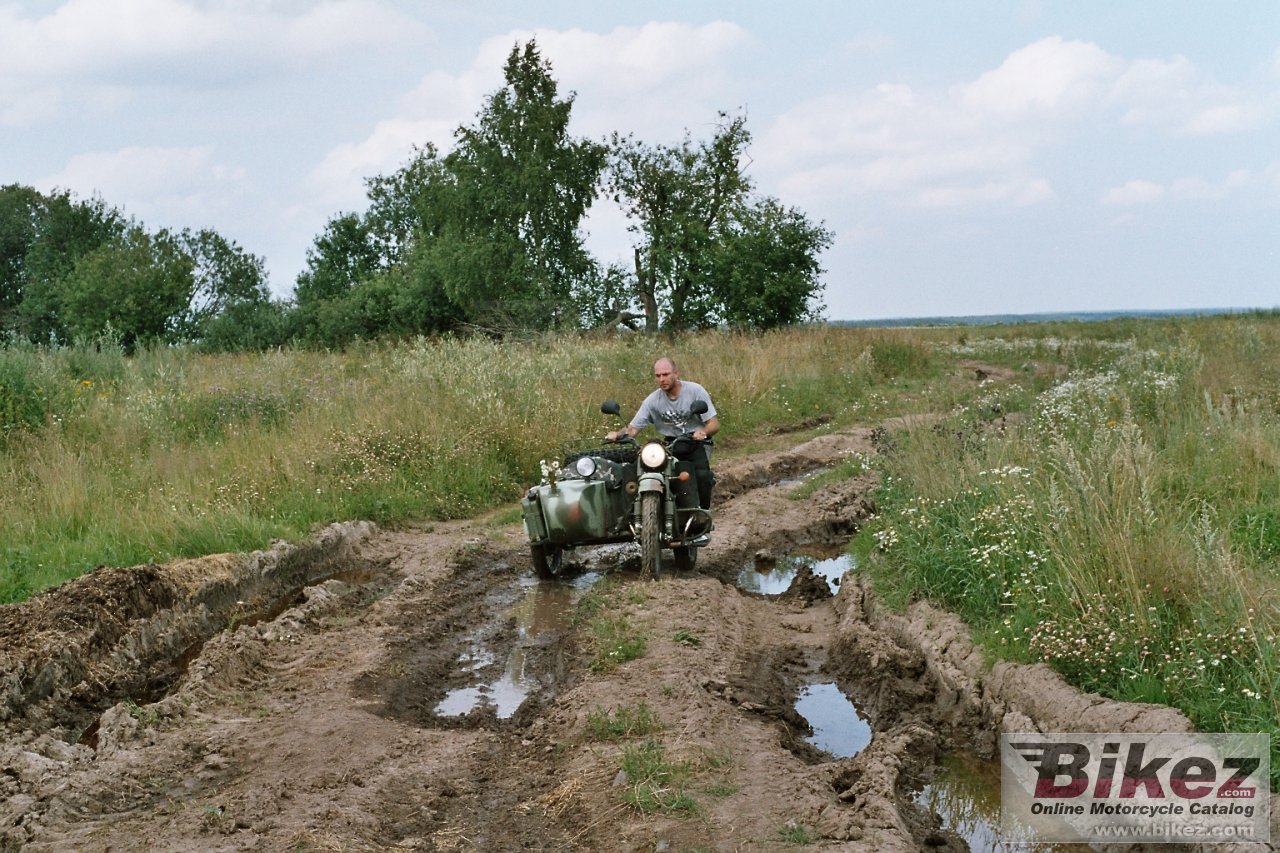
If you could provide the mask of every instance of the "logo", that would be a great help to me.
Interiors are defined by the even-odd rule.
[[[1002,832],[1011,841],[1083,842],[1268,841],[1269,827],[1269,737],[1261,734],[1190,734],[1051,733],[1001,735],[1002,791]]]

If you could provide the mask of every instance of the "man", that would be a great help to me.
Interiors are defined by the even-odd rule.
[[[621,435],[636,436],[645,426],[653,424],[663,436],[676,437],[688,431],[691,425],[693,438],[702,442],[693,459],[698,484],[700,505],[709,508],[714,480],[710,467],[711,446],[708,441],[720,428],[716,410],[706,390],[700,385],[691,381],[682,381],[674,361],[664,356],[654,363],[654,377],[658,388],[646,398],[628,426],[622,430],[609,432],[606,439],[613,442]],[[690,412],[694,400],[704,400],[708,410],[701,415]]]

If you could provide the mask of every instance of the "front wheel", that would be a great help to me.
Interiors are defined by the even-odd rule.
[[[535,574],[541,579],[551,579],[557,576],[562,568],[563,556],[563,549],[560,545],[545,544],[543,545],[531,545],[531,556]]]
[[[660,494],[656,492],[645,492],[640,497],[641,504],[640,525],[641,565],[642,573],[652,580],[658,580],[660,576],[660,515],[659,510]]]

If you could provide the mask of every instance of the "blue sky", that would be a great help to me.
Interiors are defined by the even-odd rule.
[[[1278,306],[1280,292],[1280,3],[1104,2],[646,2],[391,2],[387,0],[73,0],[15,3],[0,2],[0,181],[100,196],[151,227],[212,227],[266,260],[274,292],[289,293],[314,237],[337,212],[363,209],[363,178],[395,169],[418,143],[450,146],[453,128],[474,118],[485,96],[501,84],[501,65],[512,44],[536,36],[563,90],[576,92],[574,132],[596,139],[618,130],[656,144],[709,135],[718,111],[745,111],[754,136],[749,167],[758,189],[825,221],[837,239],[824,257],[827,315],[834,319],[1046,311]],[[630,244],[620,212],[601,200],[586,225],[591,249],[603,260],[626,260]]]

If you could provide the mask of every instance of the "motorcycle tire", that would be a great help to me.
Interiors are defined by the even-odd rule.
[[[674,563],[675,568],[680,571],[691,571],[696,565],[698,548],[694,547],[677,547],[673,549]]]
[[[558,545],[531,545],[531,555],[534,571],[537,577],[541,579],[554,579],[560,572],[563,565],[563,548]]]
[[[660,520],[659,505],[661,496],[656,492],[645,492],[640,496],[641,506],[640,537],[642,574],[651,580],[659,580],[661,572]]]
[[[627,464],[633,464],[638,456],[638,448],[633,445],[620,445],[568,454],[561,465],[562,469],[570,469],[573,463],[581,458],[589,456],[599,458],[618,463]]]

